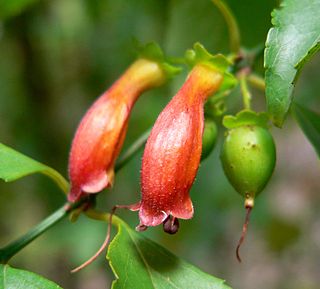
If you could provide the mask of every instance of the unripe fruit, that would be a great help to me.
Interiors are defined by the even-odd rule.
[[[272,136],[267,129],[254,124],[235,127],[227,131],[221,154],[221,159],[224,171],[229,181],[236,191],[242,195],[245,199],[245,207],[247,211],[245,222],[243,226],[242,234],[236,250],[236,255],[239,262],[241,262],[239,251],[241,245],[244,240],[248,226],[250,213],[254,205],[254,198],[263,190],[270,178],[275,167],[276,155],[275,145]]]
[[[207,158],[210,154],[215,146],[217,139],[218,129],[216,123],[211,119],[209,118],[205,120],[204,129],[202,140],[202,148],[201,161]]]
[[[239,193],[245,198],[246,202],[245,206],[253,206],[253,200],[257,194],[261,192],[267,183],[271,176],[275,165],[276,155],[275,147],[273,139],[271,135],[267,129],[258,126],[250,125],[246,125],[228,130],[222,149],[221,155],[221,159],[224,171],[227,177],[234,188]]]

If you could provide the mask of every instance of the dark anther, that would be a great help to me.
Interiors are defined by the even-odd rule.
[[[177,232],[179,228],[179,222],[178,218],[176,218],[170,215],[170,216],[167,217],[163,223],[163,229],[166,233],[173,234],[177,233]]]

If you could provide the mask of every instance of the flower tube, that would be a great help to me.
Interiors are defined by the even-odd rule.
[[[189,194],[192,185],[195,179],[200,162],[202,147],[202,138],[204,126],[204,114],[203,109],[204,103],[209,96],[218,90],[224,79],[224,73],[210,62],[202,58],[196,63],[182,87],[165,108],[158,117],[149,137],[143,155],[141,175],[141,188],[142,198],[140,203],[131,210],[139,210],[140,225],[136,229],[141,231],[150,226],[156,226],[162,223],[166,232],[173,234],[179,229],[178,219],[188,219],[192,218],[194,210]],[[206,52],[203,47],[195,46],[201,53]]]
[[[152,130],[146,145],[142,161],[141,182],[142,198],[139,210],[140,227],[147,226],[155,226],[161,224],[169,217],[186,219],[190,219],[193,215],[193,208],[191,200],[189,196],[189,192],[194,180],[199,166],[202,148],[202,137],[204,124],[203,105],[207,97],[219,88],[223,78],[221,74],[207,66],[199,64],[194,67],[185,83],[180,90],[162,112],[159,116]],[[170,220],[174,225],[174,220]]]
[[[71,148],[69,159],[69,173],[71,184],[71,188],[68,197],[69,201],[74,202],[78,200],[84,195],[96,193],[107,187],[112,186],[114,179],[114,166],[116,158],[119,154],[125,138],[129,116],[132,108],[138,97],[145,91],[163,84],[167,77],[167,72],[162,63],[155,60],[142,58],[134,62],[112,86],[101,96],[94,102],[81,121],[74,137]]]

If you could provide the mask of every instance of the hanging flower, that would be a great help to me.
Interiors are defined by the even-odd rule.
[[[188,219],[192,218],[194,210],[189,194],[190,189],[195,179],[200,162],[202,147],[202,138],[204,126],[204,114],[203,109],[204,103],[209,96],[218,90],[224,78],[224,73],[216,66],[203,56],[205,50],[199,44],[195,46],[197,56],[201,53],[200,62],[198,59],[184,84],[158,117],[149,137],[143,155],[141,175],[141,186],[142,198],[138,206],[130,208],[139,211],[140,224],[136,230],[143,230],[150,226],[155,226],[162,223],[166,232],[173,234],[177,231],[179,226],[178,219]]]
[[[68,199],[72,202],[79,200],[80,197],[86,194],[96,193],[107,187],[112,186],[114,179],[114,166],[116,158],[119,154],[125,138],[129,116],[132,108],[138,97],[145,91],[163,84],[167,76],[167,68],[157,60],[149,59],[139,59],[131,65],[117,81],[101,96],[97,99],[87,112],[81,121],[72,143],[69,161],[69,174],[71,182],[71,187]],[[157,52],[159,55],[159,48],[156,46]],[[153,50],[155,46],[151,44]]]

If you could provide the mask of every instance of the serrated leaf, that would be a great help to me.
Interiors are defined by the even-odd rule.
[[[8,265],[0,265],[0,289],[63,289],[53,282],[48,280],[43,277],[31,272],[23,270],[13,268]]]
[[[319,158],[320,156],[320,114],[317,113],[299,104],[295,103],[292,108],[292,111],[303,132],[315,149],[318,155]]]
[[[309,60],[313,54],[320,49],[320,19],[319,15],[320,7],[320,0],[286,0],[281,3],[280,9],[273,10],[272,17],[272,22],[274,27],[269,30],[266,44],[265,57],[266,79],[266,93],[268,110],[272,117],[274,124],[280,127],[284,121],[292,101],[292,95],[295,83],[303,64]]]
[[[259,113],[249,110],[243,110],[239,112],[236,116],[228,115],[223,118],[223,124],[226,128],[231,129],[237,127],[248,125],[256,125],[261,127],[268,128],[269,117],[267,113],[263,112]]]
[[[19,152],[1,143],[0,144],[0,179],[2,179],[6,182],[11,182],[31,174],[37,173],[41,173],[53,179],[57,184],[64,192],[68,192],[68,183],[58,172],[51,168],[22,154]]]
[[[113,281],[112,289],[123,289],[127,288],[134,289],[223,289],[230,289],[230,287],[224,284],[224,281],[205,273],[196,267],[186,262],[174,255],[164,248],[147,238],[131,229],[128,225],[118,218],[115,218],[118,229],[118,233],[110,244],[107,256],[113,271],[118,280]]]

